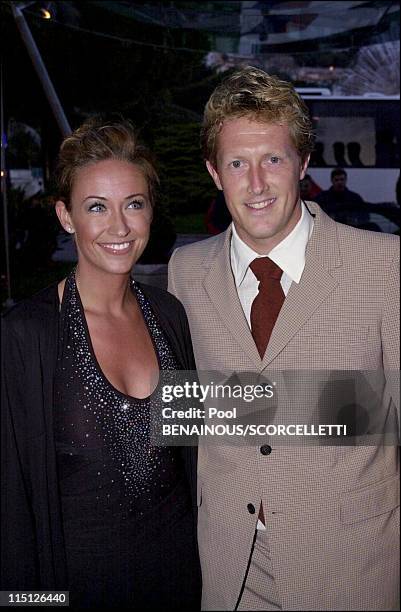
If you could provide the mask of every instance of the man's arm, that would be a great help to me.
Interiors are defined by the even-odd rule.
[[[172,294],[179,298],[177,291],[175,280],[176,257],[177,251],[180,249],[175,249],[172,255],[171,255],[168,267],[168,291]]]
[[[388,391],[391,397],[392,402],[395,404],[398,416],[398,424],[400,424],[400,311],[400,301],[399,252],[399,240],[397,250],[390,267],[388,276],[386,280],[386,290],[384,296],[381,330],[383,354],[383,365],[386,375]]]
[[[400,369],[400,320],[399,316],[400,306],[399,248],[399,241],[398,248],[389,269],[388,277],[386,280],[386,291],[384,296],[382,324],[381,328],[383,351],[383,368],[391,370]]]

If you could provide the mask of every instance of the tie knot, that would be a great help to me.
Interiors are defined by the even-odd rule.
[[[258,280],[261,281],[265,278],[272,278],[280,281],[282,274],[282,270],[277,264],[267,257],[257,258],[252,261],[250,265],[251,270],[255,275]]]

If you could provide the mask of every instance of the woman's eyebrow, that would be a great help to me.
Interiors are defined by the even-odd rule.
[[[101,200],[107,200],[107,198],[105,197],[100,196],[96,195],[90,195],[86,197],[83,201],[84,202],[88,199],[93,199],[93,198]]]
[[[109,199],[107,198],[102,196],[94,195],[89,195],[82,201],[84,202],[89,199],[95,199],[107,201]],[[145,194],[141,192],[137,192],[139,193],[134,193],[124,197],[124,199],[129,199],[133,197],[141,196],[143,197],[147,197],[146,194]]]

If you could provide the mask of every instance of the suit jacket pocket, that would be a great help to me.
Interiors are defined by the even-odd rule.
[[[339,326],[334,324],[330,325],[329,323],[322,324],[310,322],[310,327],[304,329],[303,335],[309,337],[325,337],[330,338],[330,341],[339,341],[347,343],[358,343],[366,341],[368,336],[369,326],[367,325],[341,325]]]
[[[386,480],[366,488],[349,494],[343,501],[341,505],[341,518],[343,523],[348,524],[354,523],[386,513],[398,507],[400,503],[399,496],[399,480],[398,475],[395,475]]]

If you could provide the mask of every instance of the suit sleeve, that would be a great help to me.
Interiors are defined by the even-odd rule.
[[[175,249],[172,255],[171,255],[168,267],[168,291],[179,299],[179,294],[178,296],[175,279],[176,269],[175,271],[176,265],[176,255],[179,249]]]
[[[400,311],[400,288],[399,265],[399,241],[397,247],[397,253],[391,264],[386,282],[386,291],[384,297],[382,323],[381,327],[383,354],[383,367],[386,374],[388,390],[395,405],[398,413],[398,423],[400,423]]]

